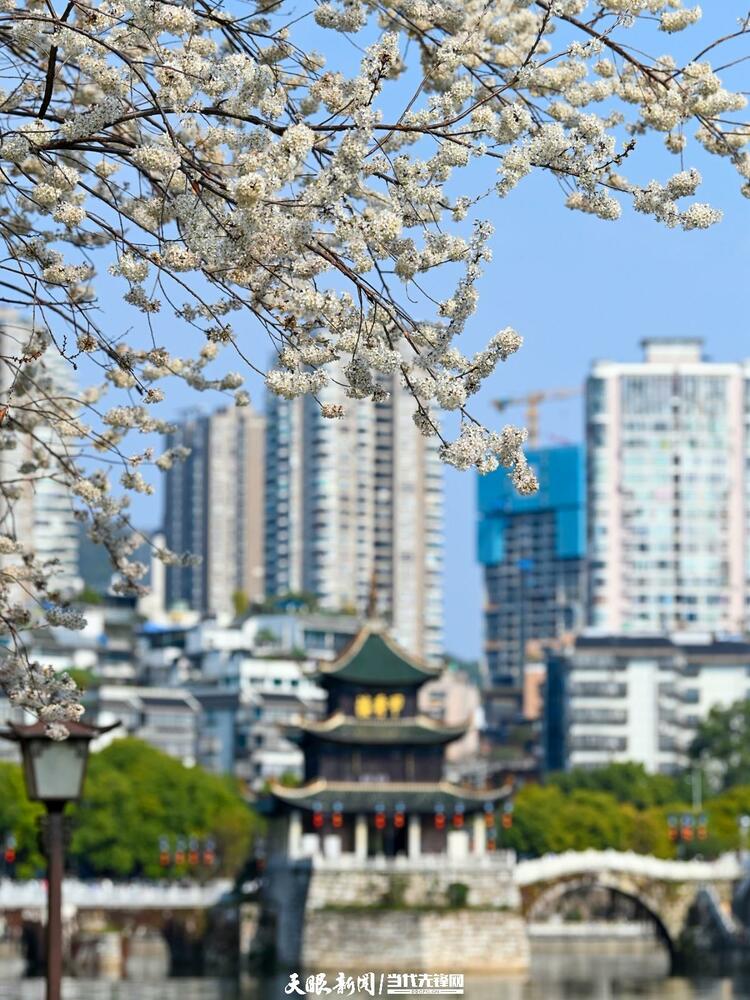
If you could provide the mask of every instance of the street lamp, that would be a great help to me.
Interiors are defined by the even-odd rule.
[[[64,740],[53,740],[46,734],[45,723],[39,722],[29,725],[12,725],[2,736],[20,745],[27,795],[30,800],[42,802],[46,809],[46,849],[48,869],[47,969],[46,1000],[60,1000],[62,972],[62,886],[64,867],[64,842],[63,815],[66,803],[80,800],[84,783],[91,739],[116,727],[119,723],[104,727],[93,726],[77,722],[65,723],[70,735]]]

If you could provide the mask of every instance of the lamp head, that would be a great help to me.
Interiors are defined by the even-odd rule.
[[[104,727],[94,726],[79,722],[65,723],[70,735],[65,740],[53,740],[47,735],[45,723],[38,722],[28,725],[11,724],[10,729],[1,735],[5,738],[20,744],[25,781],[28,798],[32,801],[61,805],[69,801],[77,801],[81,797],[86,772],[90,743],[92,739],[116,727],[119,723]]]

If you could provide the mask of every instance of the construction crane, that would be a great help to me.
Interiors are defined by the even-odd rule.
[[[542,403],[555,400],[561,400],[577,396],[582,393],[582,386],[535,391],[520,397],[494,400],[493,404],[497,410],[502,412],[514,406],[525,406],[525,422],[528,432],[528,439],[530,446],[535,447],[539,442],[539,408]]]

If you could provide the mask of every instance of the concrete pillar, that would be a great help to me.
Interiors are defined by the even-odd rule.
[[[341,849],[342,843],[340,834],[326,834],[323,839],[323,849],[324,857],[331,859],[338,859],[343,851]]]
[[[460,861],[464,861],[469,855],[469,842],[468,831],[464,829],[448,830],[447,839],[447,852],[449,860]]]
[[[473,818],[473,854],[480,856],[486,854],[486,830],[485,815],[482,813],[476,813]]]
[[[299,858],[302,854],[302,834],[303,830],[302,823],[302,816],[300,812],[296,810],[290,813],[288,824],[287,855],[291,859]]]
[[[408,827],[407,850],[409,859],[415,859],[421,856],[421,816],[418,814],[409,814],[408,821]]]
[[[358,814],[355,819],[355,827],[354,852],[357,859],[362,860],[366,860],[368,855],[368,823],[366,815]]]

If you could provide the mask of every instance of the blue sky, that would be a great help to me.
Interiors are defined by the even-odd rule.
[[[546,174],[528,178],[505,200],[487,199],[480,203],[480,214],[494,222],[494,259],[480,285],[481,305],[461,341],[464,351],[476,350],[499,328],[511,324],[525,337],[523,350],[498,370],[473,408],[474,415],[492,424],[524,418],[520,409],[502,418],[491,408],[492,397],[518,396],[535,389],[581,386],[593,358],[638,359],[640,338],[657,335],[696,335],[705,338],[707,354],[718,360],[750,357],[747,331],[748,201],[739,194],[739,178],[729,164],[690,146],[684,166],[697,166],[705,178],[697,200],[708,201],[725,211],[725,220],[708,232],[672,232],[626,208],[619,223],[606,223],[566,209],[558,184]],[[446,649],[456,654],[473,657],[480,655],[482,588],[475,552],[475,475],[446,471],[445,626]],[[706,12],[702,26],[675,38],[659,35],[659,51],[678,50],[679,54],[698,51],[706,41],[733,30],[746,10],[742,2],[722,0]],[[626,172],[633,180],[665,179],[680,168],[680,161],[664,151],[661,138],[639,140],[639,147]],[[547,404],[542,410],[542,440],[581,440],[581,400]],[[178,393],[162,414],[169,417],[189,403],[211,409],[219,398]],[[151,526],[159,522],[159,496],[134,507],[140,523]],[[747,70],[741,65],[727,80],[734,88],[747,90]],[[339,54],[346,63],[358,59],[350,41],[342,39]],[[255,398],[259,397],[257,380],[248,382]],[[163,325],[174,328],[165,315]]]

